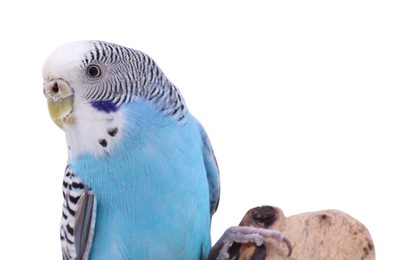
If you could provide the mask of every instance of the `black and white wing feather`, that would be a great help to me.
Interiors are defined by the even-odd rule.
[[[63,183],[63,192],[64,200],[62,212],[61,229],[61,241],[63,260],[84,260],[88,259],[89,252],[91,248],[95,224],[96,204],[96,200],[93,192],[88,189],[74,174],[71,170],[69,166],[66,167]]]

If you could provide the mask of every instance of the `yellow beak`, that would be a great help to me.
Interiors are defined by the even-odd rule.
[[[66,82],[62,80],[54,80],[49,82],[45,82],[44,87],[44,93],[47,99],[49,114],[55,124],[63,130],[64,124],[72,124],[75,122],[75,118],[72,112],[73,112],[74,95],[72,90]]]

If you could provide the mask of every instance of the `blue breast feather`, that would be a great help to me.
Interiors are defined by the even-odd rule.
[[[181,124],[169,116],[161,116],[149,102],[134,102],[123,106],[121,111],[126,119],[121,141],[109,154],[99,158],[88,155],[82,156],[70,162],[71,167],[77,176],[97,195],[97,211],[95,233],[89,260],[100,259],[199,259],[208,254],[210,247],[210,211],[209,192],[206,169],[205,169],[200,125],[190,114],[186,114],[186,122]],[[95,106],[106,111],[112,109],[110,105],[101,103]]]

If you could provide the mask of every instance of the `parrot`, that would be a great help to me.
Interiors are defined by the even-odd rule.
[[[63,259],[207,259],[211,246],[210,229],[212,216],[217,210],[220,194],[219,169],[210,141],[202,125],[191,115],[179,90],[168,79],[152,58],[143,52],[104,41],[78,41],[61,46],[51,53],[42,67],[43,89],[52,121],[65,132],[68,158],[63,180],[63,203],[60,234]]]
[[[63,199],[60,233],[62,256],[64,260],[145,259],[230,259],[230,249],[234,243],[246,243],[265,244],[268,237],[290,244],[283,234],[255,227],[229,227],[212,249],[210,232],[212,217],[218,207],[220,196],[220,184],[218,164],[208,136],[202,125],[190,112],[178,88],[169,80],[151,57],[141,51],[104,41],[89,40],[69,43],[59,47],[48,56],[42,67],[43,91],[51,120],[65,132],[67,156],[67,163],[62,181]]]

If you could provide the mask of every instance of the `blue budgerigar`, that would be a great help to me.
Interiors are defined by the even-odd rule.
[[[189,112],[180,92],[167,78],[153,60],[143,52],[101,41],[83,41],[65,45],[55,50],[48,58],[43,67],[44,89],[51,118],[66,134],[68,161],[63,180],[64,205],[61,226],[62,253],[64,259],[203,259],[208,256],[211,245],[210,232],[211,218],[218,206],[220,186],[216,160],[208,138],[202,126]]]
[[[167,78],[152,59],[142,52],[110,43],[99,41],[83,41],[61,46],[50,55],[43,66],[44,90],[50,115],[55,124],[65,131],[68,155],[68,164],[65,170],[63,184],[64,199],[61,226],[61,239],[63,260],[142,259],[229,259],[229,250],[234,243],[249,243],[264,244],[268,238],[285,242],[291,252],[290,241],[278,232],[252,227],[230,227],[211,250],[210,233],[211,219],[217,208],[220,194],[219,174],[216,160],[209,140],[202,126],[189,112],[179,91]]]

